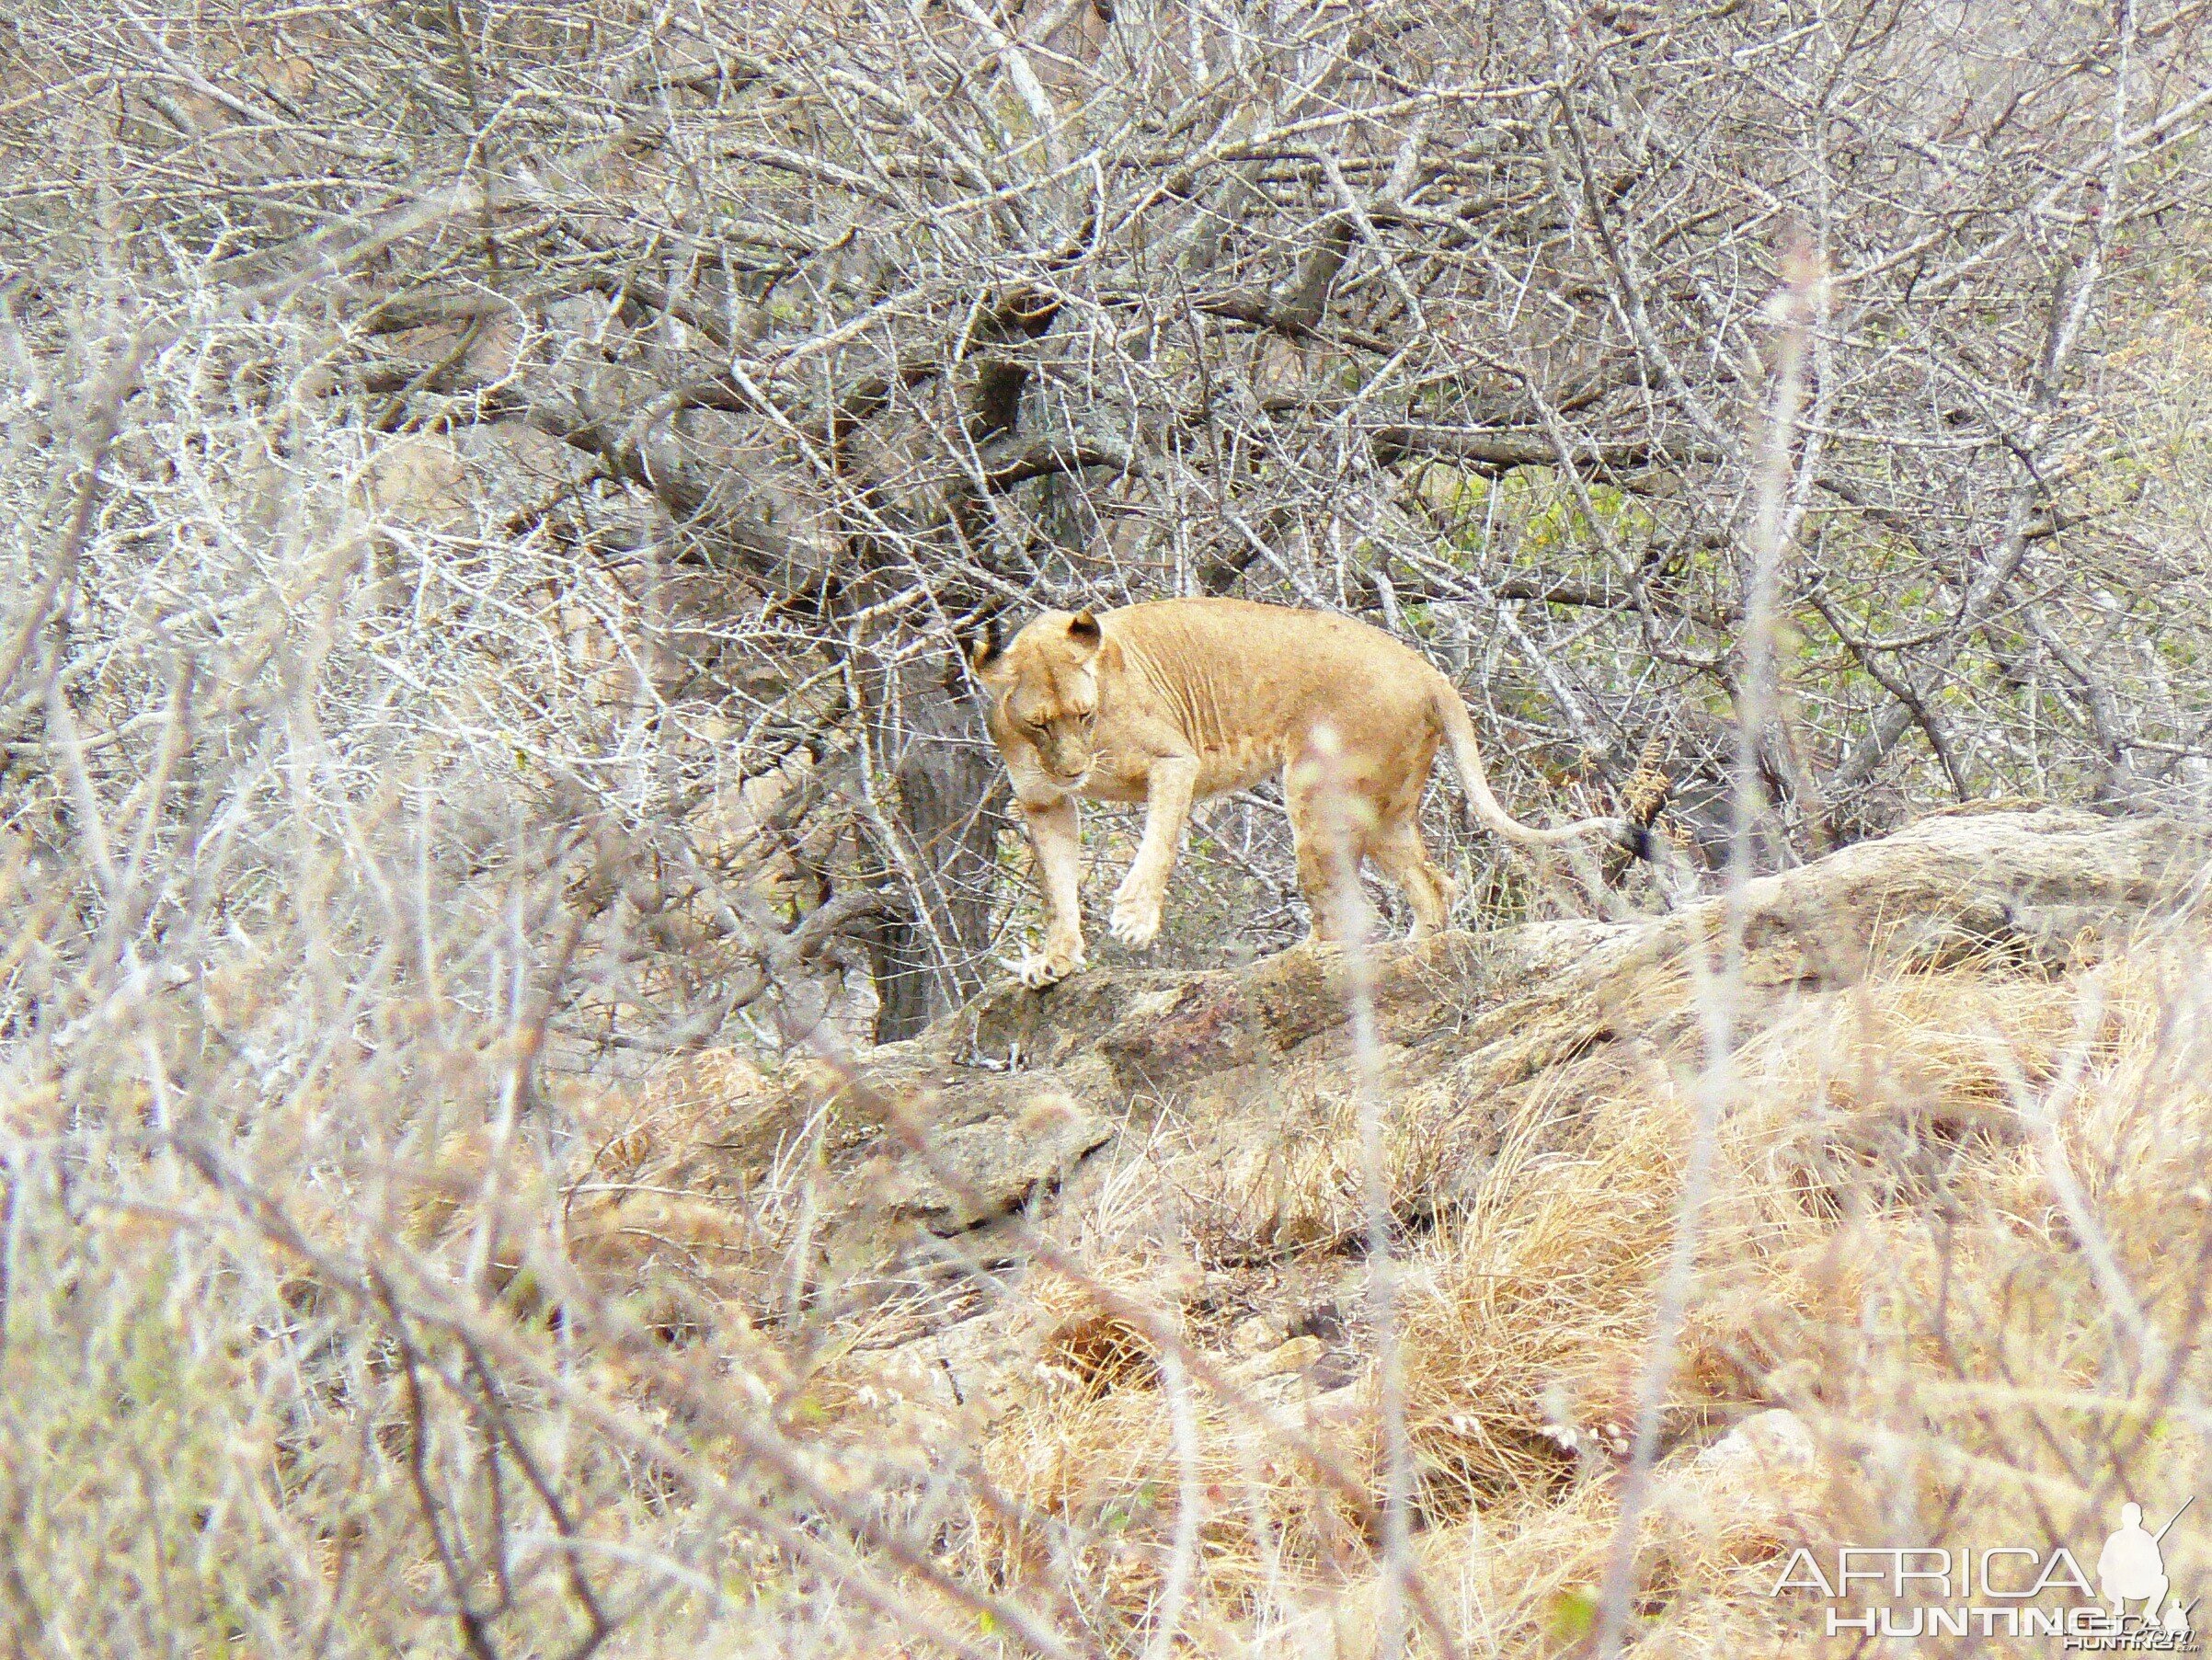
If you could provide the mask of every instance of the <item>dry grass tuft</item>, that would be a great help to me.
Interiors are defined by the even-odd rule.
[[[1658,1485],[1639,1527],[1633,1594],[1641,1641],[1672,1655],[1804,1654],[1817,1614],[1768,1593],[1791,1550],[1941,1538],[2080,1543],[2121,1489],[2170,1512],[2201,1478],[2201,1448],[2175,1414],[2205,1377],[2194,1339],[2208,1279],[2195,981],[2185,953],[2146,946],[2068,976],[2029,975],[1997,958],[1903,971],[1794,1000],[1735,1054],[1720,1119],[1719,1167],[1679,1359],[1665,1402]],[[1436,1207],[1434,1186],[1396,1185],[1408,1221],[1401,1312],[1421,1567],[1473,1653],[1569,1654],[1587,1630],[1610,1540],[1658,1276],[1673,1227],[1696,1080],[1692,1057],[1610,1047],[1538,1069],[1492,1060],[1509,1102],[1494,1152],[1461,1202]],[[1148,1338],[1096,1315],[1060,1323],[1043,1341],[1055,1379],[997,1422],[980,1460],[1026,1505],[1119,1541],[1093,1581],[1135,1632],[1159,1598],[1185,1460],[1203,1494],[1194,1594],[1230,1653],[1271,1629],[1304,1654],[1370,1653],[1385,1589],[1349,1546],[1365,1527],[1299,1457],[1214,1399],[1170,1400]],[[1196,1314],[1186,1328],[1238,1380],[1370,1483],[1380,1471],[1372,1380],[1312,1388],[1317,1339],[1287,1337],[1292,1311],[1324,1289],[1356,1308],[1359,1265],[1342,1216],[1303,1242],[1278,1225],[1218,1235],[1265,1253],[1218,1256],[1204,1294],[1248,1312],[1219,1330]],[[1156,1195],[1218,1218],[1230,1196],[1288,1192],[1295,1167],[1343,1198],[1342,1109],[1286,1077],[1283,1111],[1300,1126],[1226,1167],[1186,1168],[1221,1145],[1221,1127],[1189,1124],[1152,1151]],[[2048,1146],[2070,1162],[2165,1367],[2145,1368],[2049,1185]],[[1481,1101],[1481,1056],[1395,1116],[1391,1169],[1454,1101]],[[1784,1454],[1708,1453],[1733,1425],[1780,1406],[1794,1414]],[[2184,1519],[2171,1560],[2197,1563],[2201,1536]]]
[[[1668,962],[1625,988],[1639,1027],[1553,992],[1469,1027],[1452,1045],[1387,1050],[1386,1189],[1400,1228],[1398,1309],[1416,1563],[1434,1611],[1471,1653],[1577,1654],[1605,1573],[1700,1089],[1720,1090],[1714,1175],[1631,1580],[1639,1641],[1670,1655],[1805,1654],[1817,1611],[1769,1593],[1790,1551],[1846,1542],[2081,1542],[2123,1489],[2154,1510],[2175,1508],[2206,1473],[2184,1403],[2208,1382],[2197,1341],[2212,1281],[2202,979],[2172,942],[2042,973],[2006,956],[1951,957],[1771,1002],[1717,1079],[1702,1075],[1693,983]],[[558,1187],[564,1252],[678,1352],[711,1347],[798,1444],[925,1494],[948,1563],[990,1586],[1066,1586],[1071,1617],[1135,1652],[1172,1606],[1183,1653],[1369,1654],[1385,1628],[1391,1581],[1375,1571],[1385,1444],[1361,1224],[1357,1095],[1332,1041],[1233,1091],[1165,1096],[1060,1203],[1045,1237],[1068,1254],[1054,1273],[957,1237],[931,1244],[838,1214],[830,1150],[865,1147],[838,1074],[700,1055],[578,1107],[578,1148]],[[418,1229],[457,1228],[480,1152],[450,1146],[416,1202]],[[1050,1092],[1014,1113],[1023,1124],[1060,1124],[1080,1105]],[[2169,1558],[2195,1571],[2205,1535],[2185,1519]],[[959,1267],[998,1260],[994,1293]]]

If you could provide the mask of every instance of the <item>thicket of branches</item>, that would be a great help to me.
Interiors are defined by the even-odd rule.
[[[19,10],[7,68],[6,231],[18,492],[45,498],[11,696],[47,675],[143,700],[240,591],[222,561],[269,558],[282,532],[332,568],[376,565],[381,588],[351,587],[348,632],[465,679],[565,607],[635,653],[636,682],[578,729],[542,658],[516,680],[544,824],[600,812],[656,854],[648,912],[748,947],[684,1012],[746,1002],[774,951],[866,944],[893,1035],[987,973],[1006,906],[994,774],[952,639],[986,613],[1226,591],[1358,611],[1424,639],[1479,703],[1509,795],[1534,812],[1558,789],[1605,798],[1653,739],[1702,841],[1720,839],[1709,789],[1736,688],[1752,431],[1780,260],[1801,245],[1825,274],[1783,582],[1785,722],[1764,757],[1778,859],[1885,826],[1931,801],[2008,793],[2139,804],[2202,790],[2200,455],[2191,433],[2204,109],[2197,7],[1843,8],[1043,6],[1016,14],[960,4],[918,7],[382,6],[286,11]],[[395,537],[338,525],[343,478],[408,478],[401,436],[449,434],[513,484],[505,501]],[[704,807],[802,756],[814,765],[774,816],[792,887],[777,917],[733,917],[744,874]],[[1246,824],[1235,835],[1283,906],[1280,853]],[[189,595],[155,627],[142,570]],[[807,938],[771,943],[828,901]]]
[[[2212,686],[2202,324],[2212,82],[2202,0],[2119,0],[2113,6],[1232,3],[1232,0],[463,1],[286,6],[18,2],[0,17],[0,812],[8,832],[4,1014],[10,1102],[6,1252],[14,1282],[50,1288],[72,1331],[68,1285],[109,1284],[67,1365],[205,1368],[212,1389],[262,1363],[241,1351],[136,1353],[135,1297],[216,1307],[250,1274],[219,1252],[144,1283],[38,1230],[43,1279],[15,1254],[22,1218],[77,1212],[77,1184],[133,1171],[130,1223],[84,1249],[128,1254],[222,1197],[316,1268],[235,1291],[286,1334],[299,1397],[264,1391],[235,1427],[339,1509],[378,1483],[407,1483],[469,1649],[533,1591],[468,1562],[487,1467],[532,1515],[545,1592],[588,1649],[660,1592],[601,1605],[553,1464],[575,1457],[682,1465],[635,1424],[551,1456],[509,1417],[505,1380],[592,1415],[556,1369],[517,1362],[476,1300],[562,1079],[594,1059],[750,1037],[897,1037],[992,974],[1024,917],[1025,859],[1009,833],[957,638],[1047,605],[1222,592],[1356,612],[1418,640],[1474,706],[1501,795],[1526,817],[1606,812],[1641,758],[1675,778],[1679,827],[1716,864],[1725,855],[1762,415],[1776,338],[1770,301],[1793,269],[1812,308],[1776,599],[1779,714],[1755,757],[1764,805],[1756,856],[1769,866],[1893,826],[1929,806],[1996,796],[2203,807]],[[425,1173],[456,1147],[481,1215],[453,1282],[338,1261],[265,1197],[346,1207],[364,1238],[420,1219]],[[1232,804],[1170,908],[1209,905],[1249,949],[1298,932],[1287,846],[1266,804]],[[877,1584],[841,1553],[881,1519],[808,1488],[843,1543],[740,1484],[690,1499],[799,1564],[793,1572]],[[318,1390],[409,1402],[387,1438],[343,1451],[288,1438]],[[234,1618],[273,1640],[377,1624],[305,1591]],[[1457,840],[1486,903],[1550,903],[1483,842]],[[260,1514],[243,1561],[349,1549]],[[147,1572],[190,1546],[176,1518],[150,1522]],[[663,1588],[696,1572],[675,1528]]]

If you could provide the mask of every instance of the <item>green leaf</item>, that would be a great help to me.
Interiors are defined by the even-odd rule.
[[[1561,1591],[1553,1598],[1549,1622],[1552,1636],[1562,1641],[1571,1641],[1587,1636],[1594,1628],[1599,1608],[1598,1597],[1589,1587],[1573,1586]]]

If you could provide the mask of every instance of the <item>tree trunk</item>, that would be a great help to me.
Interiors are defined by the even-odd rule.
[[[896,795],[886,807],[899,846],[886,850],[900,869],[909,905],[884,919],[872,941],[876,980],[880,1002],[877,1036],[884,1043],[910,1036],[978,990],[986,976],[992,939],[991,898],[1003,812],[1003,773],[957,663],[948,652],[910,659],[882,674],[882,695],[873,702],[878,761]]]

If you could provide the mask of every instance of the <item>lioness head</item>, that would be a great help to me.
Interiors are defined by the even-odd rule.
[[[1088,775],[1096,759],[1092,736],[1100,700],[1095,670],[1104,635],[1096,619],[1089,611],[1047,613],[1024,627],[1003,651],[989,635],[972,650],[971,660],[991,699],[989,719],[992,737],[1011,758],[1018,744],[1029,747],[1052,784],[1072,789]]]

